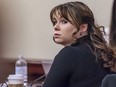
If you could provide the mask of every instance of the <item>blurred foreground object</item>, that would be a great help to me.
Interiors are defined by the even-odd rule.
[[[111,24],[110,35],[109,39],[110,37],[109,41],[110,45],[114,48],[116,49],[116,0],[114,0],[113,4],[112,11]]]
[[[18,59],[15,64],[15,74],[19,75],[17,74],[19,74],[23,75],[24,81],[24,86],[27,86],[27,62],[22,55],[19,55]]]
[[[10,59],[4,59],[0,58],[0,83],[4,82],[7,78],[10,73],[14,73],[15,64],[14,60]]]

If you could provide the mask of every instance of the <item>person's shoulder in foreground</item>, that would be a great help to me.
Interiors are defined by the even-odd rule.
[[[53,24],[54,32],[53,39],[55,43],[63,45],[64,47],[56,56],[49,72],[45,81],[43,85],[43,87],[99,87],[101,84],[102,80],[106,75],[116,71],[116,55],[112,49],[107,44],[104,38],[103,37],[103,32],[100,30],[105,28],[102,26],[94,25],[96,24],[94,21],[94,16],[92,12],[89,7],[85,4],[81,2],[77,1],[73,1],[75,2],[67,2],[63,4],[61,4],[53,8],[50,13],[50,17]]]

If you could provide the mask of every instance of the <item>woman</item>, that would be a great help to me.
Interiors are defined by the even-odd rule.
[[[43,85],[43,87],[99,87],[103,78],[108,74],[115,72],[116,72],[116,59],[113,52],[107,45],[105,40],[104,39],[102,34],[103,34],[100,30],[100,28],[104,28],[102,27],[96,26],[94,22],[94,17],[92,12],[89,8],[88,6],[81,2],[77,1],[73,2],[68,2],[57,6],[52,9],[50,14],[51,20],[53,24],[54,30],[54,34],[53,38],[56,43],[59,44],[63,45],[64,47],[56,56],[53,63],[51,68]]]

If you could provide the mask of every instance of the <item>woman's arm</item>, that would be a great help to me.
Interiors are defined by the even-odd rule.
[[[74,50],[73,50],[69,47],[65,47],[65,48],[61,50],[57,56],[55,58],[50,70],[43,86],[44,87],[67,87],[68,83],[69,83],[69,79],[71,75],[71,74],[73,71],[74,65],[73,67],[74,64],[72,62],[74,58]]]

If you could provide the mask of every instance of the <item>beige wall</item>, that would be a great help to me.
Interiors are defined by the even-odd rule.
[[[52,41],[52,37],[53,31],[52,25],[49,18],[49,13],[52,8],[53,7],[58,4],[68,1],[74,1],[72,0],[0,0],[1,8],[0,14],[1,24],[0,24],[2,28],[0,28],[0,50],[1,52],[0,57],[5,58],[15,58],[20,54],[21,54],[25,57],[31,59],[29,58],[42,59],[53,59],[54,57],[59,51],[62,47],[63,46],[57,45]],[[112,4],[113,0],[79,0],[85,2],[93,11],[94,12],[97,23],[106,27],[109,27],[110,25],[110,21]]]

